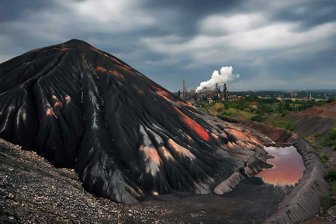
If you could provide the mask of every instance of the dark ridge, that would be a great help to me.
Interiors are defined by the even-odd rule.
[[[239,148],[250,149],[258,147],[257,139],[248,132],[232,124],[221,121],[222,131],[214,123],[204,121],[204,115],[116,57],[95,48],[83,41],[74,39],[61,44],[34,50],[0,64],[0,137],[29,149],[34,149],[57,167],[66,167],[75,168],[85,188],[96,195],[110,198],[118,202],[133,203],[147,195],[167,194],[176,191],[185,191],[199,193],[208,193],[214,184],[214,178],[219,176],[224,179],[232,174],[243,162],[248,157],[253,157],[255,151],[247,150],[243,153],[231,153]]]
[[[82,40],[76,39],[72,39],[64,43],[64,45],[83,45],[92,46],[86,42]]]

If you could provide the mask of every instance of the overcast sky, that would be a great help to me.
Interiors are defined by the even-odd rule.
[[[189,88],[196,88],[200,82],[209,79],[214,69],[218,70],[223,66],[233,66],[233,73],[239,73],[241,78],[228,84],[230,90],[283,89],[313,89],[329,88],[336,89],[336,0],[239,0],[235,1],[185,0],[67,0],[0,0],[0,63],[32,49],[64,42],[74,38],[83,40],[100,49],[115,55],[163,86],[173,91],[180,89],[184,78]]]

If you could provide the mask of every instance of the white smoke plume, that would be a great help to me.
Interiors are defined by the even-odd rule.
[[[196,92],[200,92],[201,91],[205,88],[212,90],[214,90],[216,85],[216,84],[221,85],[229,81],[232,81],[239,78],[240,76],[240,74],[234,74],[232,73],[233,69],[232,66],[224,66],[226,67],[221,67],[220,71],[214,70],[212,74],[210,79],[206,81],[201,82],[199,86],[196,88]]]

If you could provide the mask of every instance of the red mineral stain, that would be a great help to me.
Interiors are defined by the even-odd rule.
[[[124,69],[128,71],[131,71],[132,69],[132,68],[124,64],[118,60],[114,57],[108,55],[100,51],[93,47],[90,47],[91,50],[107,58],[109,58],[109,59],[114,61],[115,62]]]
[[[60,51],[66,51],[70,49],[71,48],[63,47],[56,47],[53,49]]]
[[[146,155],[147,158],[158,164],[160,164],[160,160],[161,162],[159,155],[156,150],[155,148],[151,147],[146,147],[144,151],[143,149],[145,155]]]
[[[193,106],[189,103],[179,100],[178,99],[178,103],[184,106],[191,108],[196,108]]]
[[[182,146],[176,143],[174,140],[170,139],[169,139],[167,143],[169,147],[177,153],[185,157],[187,157],[191,159],[192,160],[196,158],[194,154],[192,154],[189,150]]]
[[[223,136],[221,137],[228,138],[228,136],[226,135],[227,134],[223,132],[221,135]]]
[[[174,159],[170,152],[163,146],[159,147],[158,149],[163,155],[167,160],[174,160]]]
[[[55,112],[54,112],[53,108],[47,108],[46,112],[46,116],[55,116]]]
[[[181,118],[183,121],[187,126],[189,128],[195,132],[201,139],[205,141],[209,141],[210,140],[210,136],[209,135],[202,126],[192,119],[186,115],[179,109],[175,106],[173,106],[176,111],[180,114]]]
[[[109,70],[101,66],[97,66],[96,69],[96,71],[104,73],[111,74],[118,78],[125,80],[124,76],[119,72],[115,70]]]
[[[105,68],[101,66],[97,66],[96,69],[96,71],[106,73],[108,73],[108,70]]]
[[[130,71],[132,70],[131,67],[128,66],[120,62],[120,61],[113,57],[110,57],[110,59],[111,59],[117,63],[119,65],[125,69],[125,70]]]
[[[115,70],[113,70],[109,72],[114,75],[114,76],[119,78],[125,80],[124,76],[119,72]]]
[[[211,136],[217,140],[219,140],[218,134],[217,136],[215,133],[211,133]]]
[[[228,131],[238,139],[246,142],[249,143],[261,144],[262,143],[255,138],[255,137],[248,133],[242,130],[230,129],[230,131]]]
[[[174,100],[170,93],[169,93],[163,89],[159,88],[155,86],[152,86],[152,87],[154,90],[156,94],[157,94],[166,100],[170,102],[174,101]]]
[[[62,102],[58,101],[56,101],[54,105],[54,107],[62,107]]]

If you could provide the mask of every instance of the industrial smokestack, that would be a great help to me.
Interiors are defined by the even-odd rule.
[[[234,74],[232,73],[233,69],[232,66],[224,66],[226,67],[221,67],[220,71],[214,70],[212,74],[210,79],[206,81],[201,82],[199,86],[197,87],[196,92],[200,92],[201,91],[205,88],[209,89],[214,90],[214,89],[217,83],[221,85],[228,82],[228,81],[232,81],[239,78],[241,76],[238,74]]]

